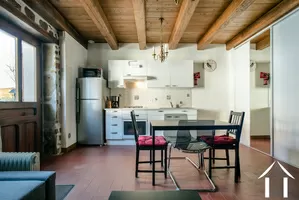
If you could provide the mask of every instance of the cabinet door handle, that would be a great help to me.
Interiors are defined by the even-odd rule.
[[[170,85],[165,85],[165,87],[170,87]]]
[[[118,126],[118,124],[112,124],[112,126]]]
[[[131,74],[127,74],[127,76],[131,76]]]
[[[111,132],[111,134],[117,134],[117,132]]]
[[[188,112],[185,110],[181,111],[184,112]]]
[[[137,117],[139,117],[139,115],[134,115]]]
[[[114,112],[118,112],[117,109],[116,111],[112,111]]]
[[[159,110],[158,112],[165,112],[163,110]]]
[[[112,118],[117,118],[117,116],[112,116]]]
[[[172,116],[166,116],[166,118],[172,118]]]
[[[172,87],[177,87],[177,85],[172,85]]]
[[[174,118],[179,118],[179,116],[174,116]]]

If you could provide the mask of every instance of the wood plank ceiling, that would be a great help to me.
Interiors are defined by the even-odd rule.
[[[168,42],[172,39],[171,43],[174,48],[180,43],[198,43],[209,30],[213,35],[204,36],[208,39],[203,45],[207,45],[211,43],[218,44],[225,44],[230,43],[229,49],[237,45],[231,41],[249,26],[258,20],[263,18],[264,15],[280,3],[285,2],[284,4],[292,4],[293,5],[283,5],[286,11],[283,15],[293,10],[299,6],[299,0],[292,0],[292,3],[287,0],[198,0],[193,4],[187,2],[192,0],[181,0],[180,4],[176,5],[173,0],[88,0],[90,3],[95,2],[99,4],[107,19],[107,23],[111,26],[111,31],[115,36],[118,43],[139,43],[140,49],[144,49],[146,43],[160,43],[160,23],[159,19],[161,16],[165,19],[163,29],[163,42]],[[49,0],[58,10],[76,29],[85,39],[97,42],[108,42],[111,47],[115,46],[102,35],[107,33],[105,27],[99,27],[90,16],[90,11],[80,3],[84,0]],[[179,25],[175,26],[176,23],[181,24],[182,30],[179,30]],[[282,17],[277,13],[276,19]],[[180,10],[181,5],[187,7]],[[137,10],[144,8],[144,12]],[[134,7],[136,12],[134,17]],[[228,13],[228,11],[234,12],[236,13]],[[135,21],[135,17],[139,19]],[[170,37],[173,33],[173,38]]]

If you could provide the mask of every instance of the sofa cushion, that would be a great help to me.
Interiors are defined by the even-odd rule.
[[[10,171],[6,171],[4,172],[0,172],[0,181],[43,181],[45,182],[46,192],[46,200],[55,200],[56,196],[55,198],[56,193],[55,190],[55,185],[56,173],[51,171],[14,171],[8,172]]]
[[[32,200],[36,199],[40,200],[44,200],[46,199],[45,188],[45,182],[43,181],[0,181],[0,199],[3,200],[20,200],[18,199],[27,200]]]

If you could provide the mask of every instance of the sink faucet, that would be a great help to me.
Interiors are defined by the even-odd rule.
[[[173,103],[170,101],[171,108],[173,108]]]

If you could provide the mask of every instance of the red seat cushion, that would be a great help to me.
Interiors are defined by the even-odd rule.
[[[151,146],[153,142],[152,137],[153,136],[139,136],[138,138],[138,142],[137,142],[139,146]],[[162,136],[155,136],[155,146],[162,146],[167,144],[167,143],[164,137]]]
[[[230,144],[234,144],[236,143],[236,139],[230,136],[224,135],[220,135],[222,136],[214,136],[214,144],[217,145]],[[210,136],[201,136],[200,138],[205,142],[210,145],[211,145],[213,141],[212,142],[212,137]]]

